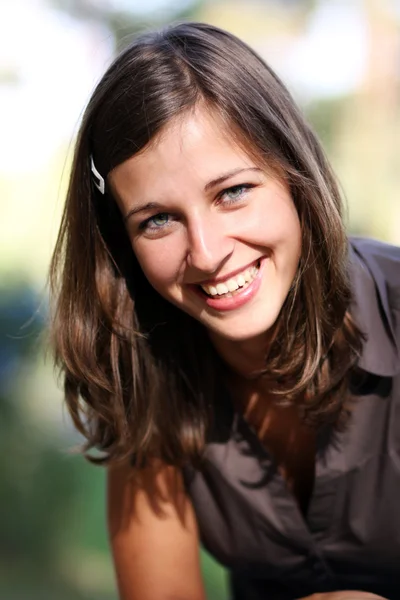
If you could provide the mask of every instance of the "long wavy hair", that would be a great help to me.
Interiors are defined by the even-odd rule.
[[[329,421],[343,424],[347,409],[349,374],[359,355],[363,340],[348,311],[351,297],[348,275],[347,241],[342,218],[342,205],[338,186],[321,146],[279,78],[252,49],[230,33],[204,23],[183,23],[140,36],[118,56],[98,84],[85,111],[77,139],[65,208],[50,270],[53,305],[51,332],[56,361],[63,377],[66,402],[76,427],[88,439],[83,451],[89,459],[109,464],[130,457],[138,465],[156,456],[170,464],[181,465],[200,458],[218,404],[220,361],[201,325],[160,297],[146,280],[135,258],[120,213],[107,185],[103,196],[91,177],[91,155],[103,178],[116,166],[157,140],[157,135],[172,120],[202,102],[223,119],[240,142],[265,165],[274,166],[288,182],[302,228],[302,254],[297,275],[278,318],[263,373],[278,404],[297,403],[302,419],[312,426]]]

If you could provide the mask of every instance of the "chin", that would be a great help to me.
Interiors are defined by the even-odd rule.
[[[268,333],[275,323],[278,315],[275,315],[270,318],[261,320],[262,319],[257,320],[253,323],[249,323],[248,321],[240,323],[228,325],[227,323],[219,327],[215,327],[206,326],[213,335],[225,340],[235,342],[243,342],[262,337]]]

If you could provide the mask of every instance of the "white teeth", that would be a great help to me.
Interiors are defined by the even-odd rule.
[[[231,279],[227,281],[226,284],[228,288],[229,292],[232,292],[239,288],[239,284],[233,279]]]
[[[229,290],[226,284],[224,283],[220,283],[218,284],[217,284],[216,288],[218,295],[221,295],[229,292]]]
[[[224,295],[228,293],[232,293],[244,286],[253,280],[257,275],[259,270],[259,266],[254,266],[248,269],[247,269],[235,277],[233,277],[223,283],[219,283],[214,286],[212,285],[200,285],[206,294],[210,296]]]

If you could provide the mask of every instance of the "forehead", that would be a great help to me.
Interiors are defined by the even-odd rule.
[[[149,186],[166,185],[173,180],[197,180],[202,183],[206,180],[218,177],[222,172],[239,168],[252,167],[256,166],[254,154],[246,150],[243,144],[239,143],[238,136],[233,133],[219,116],[206,109],[196,109],[174,120],[166,126],[150,145],[141,152],[114,168],[109,177],[111,185],[119,191],[125,182],[129,185]]]

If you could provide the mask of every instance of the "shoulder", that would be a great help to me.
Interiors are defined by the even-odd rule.
[[[357,324],[366,336],[359,364],[365,370],[380,376],[392,376],[400,372],[400,367],[400,248],[386,243],[371,239],[351,237],[349,241],[350,277],[353,296],[351,311]]]
[[[354,252],[361,260],[371,275],[378,291],[381,295],[386,293],[389,305],[393,308],[400,309],[400,247],[372,239],[364,238],[350,237],[350,245]]]

